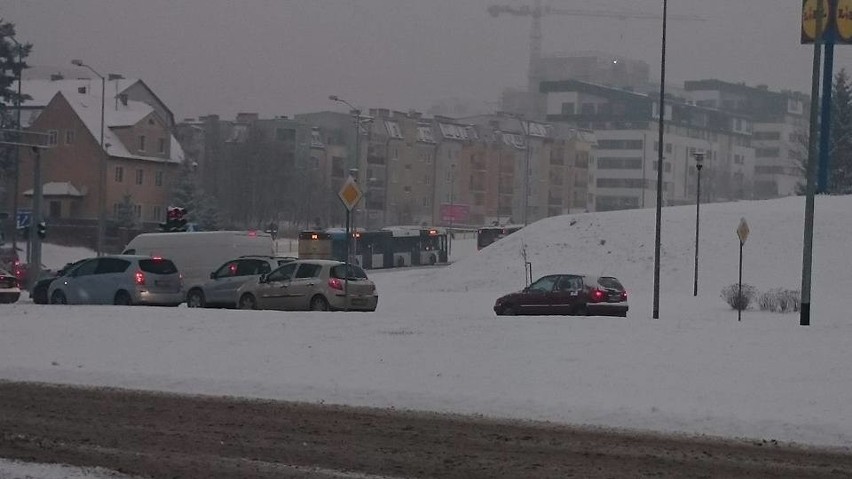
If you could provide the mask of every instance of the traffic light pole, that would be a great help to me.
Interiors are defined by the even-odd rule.
[[[41,149],[33,145],[32,150],[34,154],[34,169],[33,176],[34,184],[33,188],[32,211],[29,239],[30,243],[30,262],[28,268],[28,280],[26,285],[28,289],[35,283],[40,275],[41,267],[41,239],[38,233],[38,228],[42,220],[41,207],[43,192],[43,188],[41,178]]]

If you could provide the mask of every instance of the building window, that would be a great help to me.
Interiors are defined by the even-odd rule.
[[[154,221],[162,221],[163,219],[163,210],[162,206],[157,205],[152,207],[152,215],[151,220]]]
[[[70,129],[65,131],[65,143],[68,144],[73,144],[75,139],[75,131]]]
[[[115,169],[115,181],[120,183],[123,182],[123,167],[119,166],[118,165]]]
[[[56,146],[58,143],[58,130],[48,130],[48,142],[49,146]]]
[[[157,171],[155,174],[155,186],[159,187],[163,186],[163,179],[164,175],[163,171]]]
[[[136,185],[142,185],[144,181],[144,170],[142,169],[137,169],[136,172],[135,181]]]
[[[140,204],[134,204],[133,207],[133,213],[135,218],[137,219],[141,219],[142,215],[142,208]]]
[[[159,138],[158,144],[159,142],[158,149],[159,153],[164,154],[166,153],[166,142],[164,138]]]
[[[146,138],[144,135],[140,135],[139,138],[139,146],[138,150],[141,151],[145,151],[146,149]]]

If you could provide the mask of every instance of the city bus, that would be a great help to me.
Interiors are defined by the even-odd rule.
[[[502,226],[490,226],[479,228],[477,231],[477,249],[480,250],[500,239],[523,228],[523,225],[504,225]]]
[[[399,227],[387,227],[377,231],[369,231],[359,230],[350,232],[350,260],[366,269],[372,269],[426,265],[445,264],[448,260],[448,240],[446,228],[426,228],[401,226]],[[300,231],[298,249],[300,258],[346,260],[346,231],[341,228],[331,228],[323,231]]]
[[[437,227],[425,228],[409,226],[391,226],[382,229],[391,233],[391,248],[393,252],[393,265],[397,267],[423,265],[445,264],[448,260],[448,238],[446,229]]]

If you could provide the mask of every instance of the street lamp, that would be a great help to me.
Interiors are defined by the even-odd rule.
[[[653,294],[652,319],[659,319],[660,289],[661,224],[663,185],[664,156],[663,158],[664,143],[665,97],[666,33],[667,23],[667,0],[663,0],[661,50],[661,67],[660,92],[658,114],[658,150],[656,202],[655,240],[654,255]]]
[[[101,158],[99,170],[99,190],[98,207],[99,209],[97,231],[97,255],[101,257],[105,252],[106,199],[107,157],[104,142],[104,130],[105,124],[104,120],[105,100],[105,77],[80,59],[76,59],[71,62],[74,66],[85,67],[101,79],[102,86],[101,97],[100,147],[101,151]]]
[[[12,229],[11,240],[14,253],[17,257],[17,218],[19,186],[19,177],[20,147],[13,148],[15,153],[13,168],[14,173],[13,194],[13,202],[12,211],[14,226]],[[15,100],[16,114],[17,116],[15,129],[22,130],[21,121],[21,107],[22,85],[22,55],[23,45],[16,40],[15,37],[8,37],[14,42],[17,47],[18,58],[17,87],[17,96]]]
[[[694,275],[694,296],[697,296],[698,290],[698,269],[699,247],[699,235],[700,199],[701,171],[703,166],[704,156],[704,152],[694,153],[695,164],[697,172],[696,203],[696,216],[695,239]]]

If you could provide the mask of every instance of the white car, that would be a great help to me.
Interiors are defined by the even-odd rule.
[[[180,274],[172,261],[157,257],[130,255],[113,255],[85,260],[72,269],[64,276],[58,278],[49,285],[48,296],[51,304],[101,304],[132,305],[136,304],[176,306],[184,301]]]

